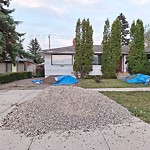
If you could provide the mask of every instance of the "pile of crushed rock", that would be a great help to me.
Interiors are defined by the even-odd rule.
[[[123,107],[107,97],[100,93],[96,91],[88,90],[73,86],[50,86],[42,91],[38,96],[29,101],[24,102],[17,107],[4,118],[3,123],[3,128],[8,129],[14,130],[20,133],[24,133],[27,136],[35,136],[53,131],[62,130],[64,131],[69,130],[86,130],[100,128],[108,124],[117,124],[126,122],[130,122],[131,116],[129,112]]]

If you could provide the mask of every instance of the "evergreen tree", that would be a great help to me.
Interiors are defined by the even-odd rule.
[[[43,62],[44,61],[43,58],[39,53],[40,50],[41,52],[41,48],[39,43],[37,39],[35,38],[36,39],[32,39],[29,44],[28,49],[29,52],[32,56],[33,54],[34,61],[39,64]]]
[[[21,22],[17,21],[14,21],[13,17],[11,15],[12,12],[14,12],[14,10],[9,10],[4,8],[4,6],[9,6],[9,0],[1,0],[0,3],[0,61],[3,62],[6,60],[10,60],[14,63],[15,63],[15,59],[18,54],[20,54],[20,52],[22,49],[22,43],[20,43],[20,39],[22,35],[25,35],[20,33],[16,32],[16,26]]]
[[[105,22],[103,36],[102,47],[103,51],[102,49],[103,52],[102,55],[101,59],[102,57],[102,62],[101,60],[102,65],[101,69],[102,73],[105,78],[110,78],[110,72],[111,68],[110,70],[111,64],[110,66],[111,62],[111,58],[110,43],[110,24],[108,18]]]
[[[87,75],[92,71],[92,66],[93,52],[93,30],[91,25],[89,19],[85,20],[84,18],[81,24],[80,19],[78,19],[76,27],[76,37],[75,56],[73,68],[76,76],[79,77],[83,78]]]
[[[76,40],[75,45],[75,53],[74,60],[73,69],[76,77],[78,77],[79,72],[78,74],[79,71],[80,73],[81,67],[82,56],[81,53],[81,22],[79,18],[76,25],[76,31],[75,42]]]
[[[129,25],[127,21],[126,20],[125,16],[121,13],[121,14],[116,18],[120,20],[121,26],[121,44],[122,46],[127,45],[129,45],[129,41],[130,39],[126,37],[129,35],[129,28],[128,30],[129,26]]]
[[[130,49],[128,57],[128,64],[129,72],[132,74],[140,73],[147,61],[146,54],[144,47],[144,30],[143,23],[139,18],[136,23],[136,25],[134,21],[132,24],[130,31],[131,40],[130,45]]]
[[[111,30],[110,44],[111,56],[111,66],[110,70],[111,68],[110,77],[112,78],[116,78],[116,71],[119,65],[119,64],[121,57],[121,25],[119,20],[117,19],[113,22]]]

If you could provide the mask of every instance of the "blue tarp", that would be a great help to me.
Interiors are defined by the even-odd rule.
[[[36,84],[41,84],[42,82],[42,80],[36,79],[32,80],[32,82]]]
[[[52,85],[68,85],[75,84],[79,81],[77,79],[69,75],[64,75],[66,76],[61,76],[55,77],[56,82]]]
[[[119,79],[128,83],[132,83],[139,84],[141,83],[147,85],[150,83],[150,76],[149,75],[139,74],[133,74],[135,75],[127,76],[126,77]]]

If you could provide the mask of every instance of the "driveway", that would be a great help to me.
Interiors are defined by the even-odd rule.
[[[11,149],[16,150],[69,150],[93,150],[91,149],[100,150],[121,150],[119,149],[126,150],[146,150],[150,148],[150,125],[133,116],[132,123],[128,124],[108,125],[102,129],[98,129],[94,130],[91,129],[87,131],[81,130],[55,131],[51,131],[47,134],[40,135],[35,137],[26,137],[25,135],[17,133],[14,131],[8,130],[4,130],[0,127],[0,146],[0,150],[7,150]],[[2,118],[8,114],[9,112],[19,104],[26,101],[30,100],[41,92],[41,90],[0,90],[0,125],[2,127]]]

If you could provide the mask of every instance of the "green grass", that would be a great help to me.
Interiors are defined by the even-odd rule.
[[[100,83],[95,83],[97,82],[93,79],[81,79],[79,82],[79,86],[85,88],[129,88],[127,87],[131,88],[146,87],[150,87],[150,85],[146,86],[143,84],[130,84],[117,79],[102,79]]]
[[[138,117],[142,119],[144,121],[148,123],[150,123],[150,92],[100,92],[103,94],[114,100],[118,103],[127,108],[133,115]]]

